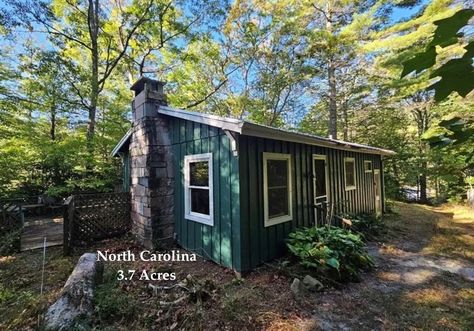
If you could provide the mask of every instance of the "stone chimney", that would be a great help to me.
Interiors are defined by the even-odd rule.
[[[133,123],[133,128],[130,145],[131,171],[131,202],[132,232],[139,242],[148,248],[165,247],[173,242],[174,226],[174,185],[173,160],[169,119],[164,115],[158,114],[158,108],[167,104],[166,96],[163,91],[165,83],[147,78],[142,76],[131,88],[135,93],[135,97],[132,103]]]

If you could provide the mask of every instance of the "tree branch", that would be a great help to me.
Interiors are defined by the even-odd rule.
[[[104,73],[102,78],[99,81],[99,85],[103,85],[121,59],[125,54],[128,48],[129,43],[131,39],[134,35],[139,26],[143,24],[146,20],[146,16],[147,16],[154,1],[151,0],[145,10],[142,16],[140,17],[127,36],[125,40],[123,49],[119,53],[115,59],[108,65],[107,69]]]

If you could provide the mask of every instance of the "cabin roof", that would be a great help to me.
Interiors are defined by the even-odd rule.
[[[288,130],[262,125],[239,119],[183,110],[161,105],[158,109],[158,113],[169,116],[221,128],[222,130],[235,132],[243,135],[259,137],[306,144],[356,152],[389,156],[397,153],[390,150],[357,143],[348,142],[341,140],[327,138],[315,135]],[[132,131],[130,129],[118,143],[112,152],[112,156],[118,156],[120,152],[128,151],[128,146]]]
[[[132,132],[132,128],[130,128],[127,132],[120,140],[117,144],[112,151],[111,155],[115,157],[119,156],[120,154],[125,152],[128,151],[129,141],[131,137]]]

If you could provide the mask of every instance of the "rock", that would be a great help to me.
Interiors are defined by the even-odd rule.
[[[292,283],[290,288],[294,295],[295,299],[300,299],[305,289],[302,282],[297,278],[295,278]]]
[[[324,286],[321,282],[314,278],[309,275],[306,275],[303,280],[303,284],[304,284],[307,290],[312,291],[318,291],[322,290]]]
[[[317,317],[316,321],[317,325],[316,330],[333,331],[346,331],[351,330],[351,328],[345,324],[341,322],[326,320]]]
[[[469,281],[474,282],[474,268],[461,268],[459,271],[459,273],[464,279]]]
[[[61,292],[59,297],[55,303],[49,307],[46,313],[44,326],[46,330],[58,330],[81,329],[86,329],[85,326],[78,325],[79,318],[84,324],[84,321],[88,321],[92,315],[93,311],[93,305],[94,285],[99,281],[102,276],[103,265],[97,261],[97,257],[95,253],[86,253],[81,256],[76,266],[69,277]]]

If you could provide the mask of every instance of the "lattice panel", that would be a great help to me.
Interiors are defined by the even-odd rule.
[[[71,233],[72,240],[75,242],[82,242],[113,237],[127,232],[130,228],[131,223],[130,216],[130,193],[103,193],[101,194],[96,194],[78,195],[74,196],[74,204],[73,219]]]

